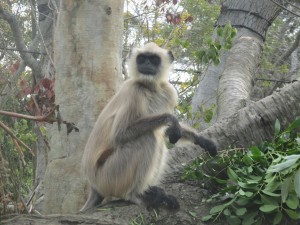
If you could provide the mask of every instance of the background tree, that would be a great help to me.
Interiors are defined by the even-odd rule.
[[[232,26],[236,27],[238,32],[232,47],[229,51],[222,53],[219,66],[210,65],[206,74],[204,74],[193,99],[193,106],[195,111],[203,105],[208,109],[212,103],[217,105],[216,113],[214,121],[218,118],[219,120],[230,115],[246,105],[247,101],[249,101],[256,68],[257,68],[263,44],[266,34],[268,28],[279,13],[281,8],[276,5],[271,1],[257,1],[253,0],[244,2],[232,0],[223,2],[220,15],[217,22],[217,26],[224,26],[229,20]]]
[[[1,109],[23,113],[28,112],[33,115],[40,115],[46,112],[47,104],[54,100],[50,85],[54,74],[51,57],[52,49],[52,28],[57,7],[55,0],[50,2],[43,0],[36,1],[7,1],[0,4],[0,14],[1,32],[0,46],[2,50],[1,65],[1,95],[0,99]],[[47,152],[49,149],[45,136],[44,124],[38,123],[29,123],[25,121],[12,120],[6,118],[5,120],[11,127],[14,122],[14,130],[19,138],[27,143],[32,149],[36,157],[31,157],[26,151],[23,155],[23,150],[17,145],[13,145],[8,148],[3,148],[5,158],[9,158],[9,164],[13,172],[16,168],[15,174],[9,178],[14,183],[24,183],[16,186],[16,190],[25,188],[23,194],[28,193],[30,189],[22,185],[31,183],[32,179],[29,174],[25,176],[19,174],[19,170],[31,171],[30,174],[33,175],[33,185],[36,187],[40,185],[44,175],[47,163]],[[17,158],[22,158],[25,156],[27,163],[22,163],[19,168],[14,166]],[[23,202],[15,193],[12,199]],[[9,139],[5,141],[5,135],[3,135],[4,143],[9,143]],[[18,149],[17,153],[10,150]],[[37,96],[44,100],[39,100],[35,97]],[[9,194],[6,189],[3,193]],[[15,129],[17,125],[20,129]],[[43,79],[47,76],[47,80]],[[25,209],[21,207],[21,211]],[[50,100],[45,102],[45,99]]]
[[[45,202],[44,212],[49,213],[64,213],[76,212],[84,204],[86,185],[81,175],[80,168],[82,154],[86,141],[93,126],[101,110],[112,96],[116,90],[121,74],[121,61],[123,18],[123,5],[122,1],[62,1],[54,38],[54,61],[56,72],[56,82],[55,86],[56,104],[60,106],[60,111],[62,116],[69,121],[73,121],[79,129],[81,133],[72,133],[68,136],[67,127],[63,127],[60,133],[55,126],[49,132],[49,141],[51,148],[45,179]]]

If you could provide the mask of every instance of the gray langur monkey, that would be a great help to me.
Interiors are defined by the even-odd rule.
[[[157,187],[165,171],[168,157],[168,151],[165,144],[165,136],[168,136],[170,143],[175,143],[181,138],[185,138],[202,147],[212,155],[216,155],[217,149],[214,142],[196,134],[193,130],[180,125],[176,117],[172,114],[177,104],[177,93],[174,87],[169,83],[168,79],[173,59],[172,53],[159,47],[153,43],[148,43],[143,47],[134,49],[129,60],[128,65],[130,79],[126,81],[118,92],[103,110],[98,118],[87,142],[83,156],[83,170],[91,188],[87,201],[80,211],[84,211],[114,199],[123,199],[150,207],[164,206],[169,209],[179,209],[179,203],[174,196],[166,194],[162,188]]]

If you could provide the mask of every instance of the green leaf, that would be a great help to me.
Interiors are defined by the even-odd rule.
[[[226,208],[223,212],[224,215],[226,216],[230,216],[231,214],[230,210]]]
[[[288,215],[291,219],[295,220],[299,219],[299,215],[296,211],[287,209],[284,209],[284,210]]]
[[[260,195],[261,197],[262,204],[263,203],[266,205],[279,205],[280,199],[281,198],[272,197],[262,194]]]
[[[281,211],[278,211],[275,216],[273,220],[273,225],[276,225],[280,223],[282,219],[282,215],[283,216]]]
[[[114,209],[112,208],[98,208],[95,210],[100,211],[112,211]]]
[[[293,194],[290,194],[287,198],[286,202],[287,206],[291,209],[297,209],[299,205],[299,200],[297,196]]]
[[[216,48],[219,50],[222,48],[222,45],[221,45],[219,40],[216,40],[215,43]]]
[[[238,201],[237,199],[236,204],[241,205],[239,206],[244,206],[248,204],[250,201],[250,199],[248,198],[238,198]]]
[[[197,216],[197,214],[195,212],[189,211],[189,213],[192,217],[196,218]]]
[[[246,213],[244,217],[243,216],[243,220],[242,225],[249,225],[254,224],[255,220],[256,215],[257,217],[258,212],[256,211],[254,212],[252,212]]]
[[[213,117],[214,113],[213,109],[206,109],[203,113],[203,117],[205,122],[208,123],[210,122]]]
[[[230,217],[226,217],[227,222],[231,225],[237,225],[241,224],[241,220],[236,216],[228,216]]]
[[[244,189],[239,189],[238,194],[242,196],[246,195],[244,194],[246,193],[242,190]]]
[[[273,192],[278,189],[279,185],[280,187],[280,182],[277,181],[277,177],[275,176],[274,176],[270,178],[265,180],[266,184],[267,183],[264,189],[264,190],[269,192]]]
[[[222,211],[222,209],[223,211],[226,206],[227,205],[225,205],[218,205],[214,207],[210,210],[210,214],[216,214]]]
[[[237,33],[237,29],[236,28],[232,28],[231,35],[230,37],[233,38],[235,37]]]
[[[287,131],[291,131],[299,127],[300,125],[300,117],[298,118],[294,121],[292,123],[287,129]]]
[[[220,58],[217,58],[217,57],[213,59],[214,65],[216,66],[220,64]]]
[[[275,193],[269,192],[265,190],[263,190],[261,191],[267,195],[275,197],[279,197],[282,195]]]
[[[244,193],[246,194],[245,195],[248,197],[254,196],[253,195],[254,193],[248,191]]]
[[[262,154],[262,153],[258,147],[254,146],[250,148],[251,152],[253,155],[254,156],[261,156]]]
[[[276,118],[275,125],[275,136],[277,136],[280,132],[280,126],[281,128],[279,120],[277,119]]]
[[[282,183],[281,188],[281,198],[283,203],[285,203],[288,195],[289,193],[290,186],[292,179],[291,175],[290,177],[286,178]]]
[[[245,155],[242,159],[244,163],[244,164],[249,166],[253,164],[253,159],[247,155]]]
[[[246,181],[248,183],[245,183],[238,181],[237,184],[241,187],[247,189],[258,190],[257,183],[258,182],[249,183],[250,182]]]
[[[267,172],[279,172],[285,169],[292,167],[300,157],[300,155],[292,155],[294,156],[287,159],[287,160],[281,163],[271,166],[268,168]]]
[[[218,36],[222,36],[223,29],[220,27],[217,29],[217,34]]]
[[[241,216],[243,216],[247,211],[247,209],[245,208],[238,208],[236,211],[236,215]]]
[[[299,199],[300,197],[300,169],[298,169],[298,171],[296,173],[294,177],[294,188],[296,193]]]
[[[228,50],[232,48],[232,44],[228,43],[226,43],[224,47],[227,51]]]
[[[271,212],[277,209],[278,209],[279,206],[275,205],[264,205],[260,207],[259,206],[259,210],[263,212]]]
[[[236,173],[229,167],[227,169],[227,173],[230,179],[237,181],[238,177]]]
[[[293,159],[299,159],[300,157],[300,155],[298,154],[294,154],[292,155],[285,156],[282,158],[288,160]]]
[[[202,217],[202,221],[204,221],[204,222],[209,220],[214,216],[212,215],[207,215]]]

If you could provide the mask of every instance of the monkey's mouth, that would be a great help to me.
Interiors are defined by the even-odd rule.
[[[147,71],[143,70],[145,71],[140,71],[141,74],[148,76],[154,76],[156,73],[152,70],[145,70]]]
[[[151,72],[147,72],[149,73],[143,73],[143,75],[150,76],[155,76],[155,73]]]
[[[144,70],[140,70],[138,71],[144,75],[151,76],[152,76],[156,75],[156,71],[149,69],[142,69]]]

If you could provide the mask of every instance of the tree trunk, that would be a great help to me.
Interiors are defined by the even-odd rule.
[[[86,198],[86,184],[81,174],[81,159],[85,144],[91,130],[100,112],[114,93],[117,87],[121,73],[121,59],[123,20],[123,1],[111,0],[113,1],[104,0],[100,1],[96,0],[87,1],[81,0],[67,0],[61,2],[60,11],[54,37],[54,61],[56,72],[55,90],[56,96],[56,104],[60,106],[60,112],[64,120],[75,123],[81,132],[67,135],[67,130],[64,125],[60,132],[54,126],[49,130],[50,136],[49,141],[51,148],[49,155],[49,163],[47,167],[45,178],[45,192],[44,213],[48,214],[53,213],[69,213],[76,212],[83,204]]]
[[[193,110],[198,110],[199,106],[204,105],[207,109],[213,104],[217,105],[216,111],[219,112],[214,115],[221,119],[227,116],[245,106],[245,102],[249,99],[255,69],[257,68],[259,58],[261,53],[261,49],[267,30],[280,11],[279,7],[269,0],[262,1],[258,0],[226,0],[222,6],[220,15],[217,22],[217,26],[224,26],[229,20],[232,26],[237,28],[238,32],[232,49],[225,53],[221,53],[221,62],[218,66],[210,65],[203,77],[196,91],[192,102]],[[212,119],[211,125],[216,121],[216,117]],[[202,127],[206,127],[208,125],[202,124]]]
[[[249,97],[253,86],[255,75],[255,71],[260,61],[259,58],[261,54],[262,46],[262,41],[257,35],[253,35],[250,34],[246,36],[242,36],[236,40],[234,45],[228,54],[222,75],[220,76],[218,92],[217,103],[217,111],[218,121],[224,118],[229,116],[234,113],[239,109],[245,107],[248,101],[250,101]]]
[[[33,18],[38,26],[36,33],[35,33],[38,38],[39,44],[33,42],[33,48],[39,46],[39,51],[47,53],[46,55],[41,55],[39,62],[41,70],[37,73],[33,73],[34,81],[38,83],[40,81],[45,78],[53,79],[55,74],[53,62],[53,31],[56,19],[57,13],[56,9],[52,3],[50,6],[48,0],[36,0],[39,16]],[[35,197],[34,206],[36,210],[41,211],[43,207],[43,201],[40,201],[44,195],[44,187],[43,182],[48,162],[48,158],[49,146],[45,139],[46,138],[42,133],[40,127],[43,126],[50,127],[51,125],[35,122],[34,127],[34,131],[37,136],[37,140],[34,147],[36,151],[36,155],[34,163],[34,177]]]

